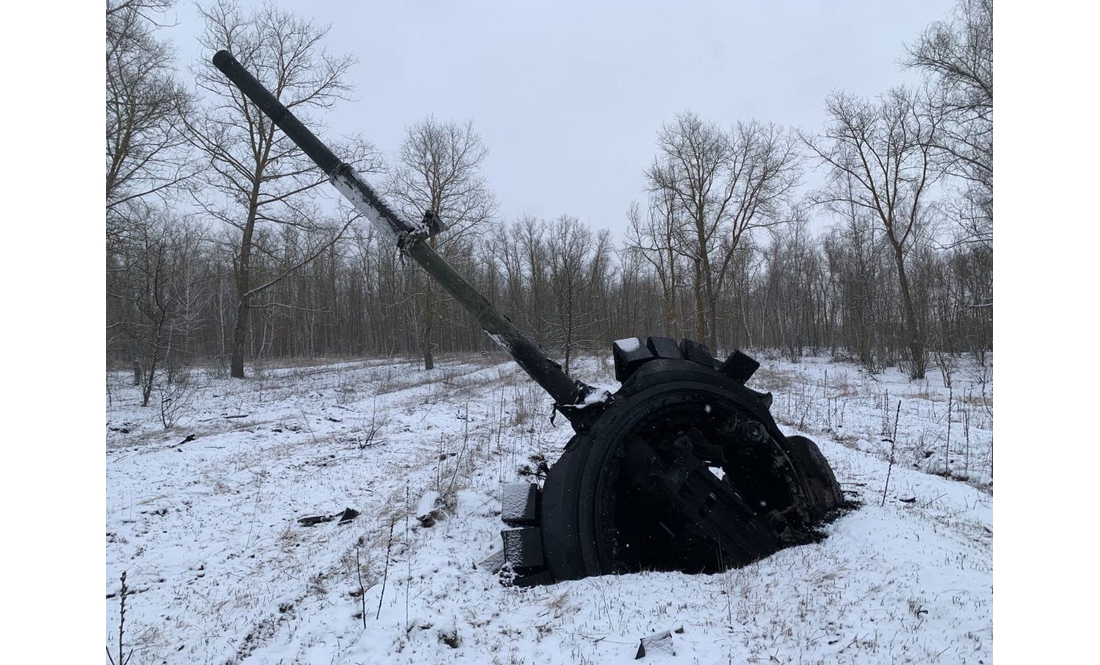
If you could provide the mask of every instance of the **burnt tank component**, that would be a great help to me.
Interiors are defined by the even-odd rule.
[[[616,341],[613,351],[622,385],[590,427],[574,436],[547,475],[538,499],[543,551],[542,562],[521,559],[512,579],[515,584],[539,583],[548,571],[556,581],[595,575],[653,570],[716,572],[750,563],[785,547],[816,541],[815,525],[844,504],[842,494],[830,467],[814,443],[804,437],[784,437],[769,412],[771,397],[744,386],[756,362],[738,351],[720,366],[703,346],[684,339],[679,345],[666,338],[651,337],[644,343],[636,339]],[[680,348],[679,357],[668,357],[672,348]]]
[[[610,396],[568,376],[429,246],[427,239],[447,224],[431,210],[415,225],[391,210],[348,164],[341,161],[227,51],[218,51],[212,63],[309,156],[356,209],[393,240],[478,321],[484,330],[554,399],[555,409],[567,417],[576,433],[546,475],[543,486],[518,484],[505,488],[503,554],[486,560],[507,571],[510,583],[529,585],[641,570],[713,572],[750,563],[785,547],[815,540],[814,524],[843,504],[842,494],[827,460],[809,438],[783,435],[770,414],[771,395],[745,387],[760,363],[738,350],[719,364],[703,343],[658,337],[619,339],[612,348],[619,390]]]

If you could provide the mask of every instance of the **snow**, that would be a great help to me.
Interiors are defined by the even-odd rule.
[[[531,492],[529,483],[516,483],[506,485],[502,488],[501,505],[501,512],[502,518],[511,519],[521,519],[524,515],[528,513],[529,499]]]
[[[416,516],[419,520],[434,519],[436,511],[442,507],[442,499],[439,493],[434,490],[427,490],[417,504]]]
[[[641,348],[641,343],[639,338],[633,337],[618,340],[614,342],[624,353],[631,353]]]
[[[830,438],[888,461],[896,423],[898,437],[894,452],[895,462],[931,473],[946,473],[984,488],[992,487],[993,456],[992,407],[993,401],[992,352],[984,368],[966,357],[956,360],[950,389],[945,387],[940,370],[930,368],[925,379],[913,383],[898,368],[890,368],[878,374],[870,374],[856,365],[807,356],[795,363],[779,358],[757,357],[762,364],[749,383],[756,390],[773,392],[772,413],[778,422],[801,430],[815,440]]]
[[[539,458],[553,463],[573,432],[566,424],[551,425],[552,400],[501,353],[490,358],[451,358],[425,373],[414,360],[375,360],[276,369],[263,367],[243,382],[196,370],[188,380],[188,409],[165,431],[156,407],[144,408],[123,373],[108,376],[105,642],[117,641],[119,573],[127,572],[126,643],[136,649],[135,662],[200,663],[629,663],[643,637],[672,630],[672,653],[655,653],[641,662],[992,663],[992,370],[960,361],[950,391],[932,373],[928,382],[909,383],[899,372],[865,375],[857,366],[813,357],[794,362],[757,356],[762,366],[749,386],[775,393],[773,412],[788,434],[803,433],[817,441],[847,494],[863,504],[827,526],[823,542],[785,550],[742,569],[709,576],[654,572],[593,578],[528,589],[508,588],[475,564],[500,548],[502,485],[529,481]],[[575,371],[577,377],[610,391],[616,390],[610,358],[584,358]],[[420,499],[434,494],[450,509],[429,529],[415,519]],[[361,512],[355,520],[300,527],[298,517],[339,513],[347,506]],[[889,457],[899,400],[893,467]]]
[[[588,406],[607,403],[611,398],[611,392],[603,388],[596,388],[584,397],[583,403],[576,406],[577,409],[582,409]]]

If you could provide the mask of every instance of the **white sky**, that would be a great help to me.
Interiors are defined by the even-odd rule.
[[[644,200],[643,170],[654,158],[656,131],[679,112],[689,109],[722,126],[753,118],[817,132],[824,123],[824,99],[834,89],[870,96],[917,77],[899,66],[905,43],[914,40],[930,22],[948,17],[952,1],[890,2],[838,0],[767,2],[399,2],[306,2],[283,0],[280,4],[321,25],[332,25],[324,46],[336,53],[353,53],[360,62],[352,71],[357,100],[341,104],[328,118],[329,135],[360,133],[391,158],[409,125],[431,114],[442,120],[473,120],[490,151],[483,169],[507,220],[527,213],[547,218],[569,213],[596,228],[610,228],[619,237],[631,200]],[[180,2],[173,12],[178,25],[166,32],[177,45],[180,62],[213,55],[201,53],[194,38],[203,28],[193,5]]]

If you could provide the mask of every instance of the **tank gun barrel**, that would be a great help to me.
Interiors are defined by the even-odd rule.
[[[352,166],[342,161],[226,50],[221,50],[213,56],[213,64],[293,141],[328,177],[330,181],[353,206],[423,268],[444,290],[467,310],[495,343],[508,352],[518,365],[554,399],[556,408],[568,418],[578,432],[597,414],[598,408],[583,409],[585,400],[594,390],[588,384],[571,378],[524,335],[440,255],[430,246],[428,225],[424,222],[412,223],[391,209],[359,175]],[[436,211],[425,211],[425,221],[434,215]]]

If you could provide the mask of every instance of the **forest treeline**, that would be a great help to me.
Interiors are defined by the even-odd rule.
[[[856,360],[872,371],[899,364],[914,378],[962,353],[983,357],[992,347],[992,0],[960,0],[953,13],[898,49],[906,65],[922,73],[923,86],[894,88],[868,100],[838,91],[825,100],[826,124],[816,133],[796,132],[763,120],[704,118],[686,110],[654,130],[654,155],[636,202],[623,202],[628,231],[619,239],[564,212],[556,218],[503,219],[481,167],[488,150],[473,124],[426,118],[411,126],[397,155],[386,157],[362,139],[333,146],[410,219],[433,209],[446,227],[430,240],[440,253],[550,355],[568,367],[577,353],[608,349],[614,339],[653,334],[700,339],[722,354],[734,348],[776,349],[789,356],[824,353]],[[172,0],[107,1],[107,122],[106,269],[108,366],[132,369],[146,399],[196,365],[213,365],[243,378],[248,360],[418,354],[430,369],[437,353],[491,350],[494,343],[393,244],[339,200],[316,168],[209,65],[197,65],[190,81],[177,76],[171,45],[159,37],[157,17]],[[226,1],[203,6],[203,50],[228,49],[310,126],[323,129],[324,111],[347,97],[346,73],[354,60],[323,50],[325,30],[271,4],[247,12]],[[803,185],[811,171],[823,176],[823,186],[807,194]]]

